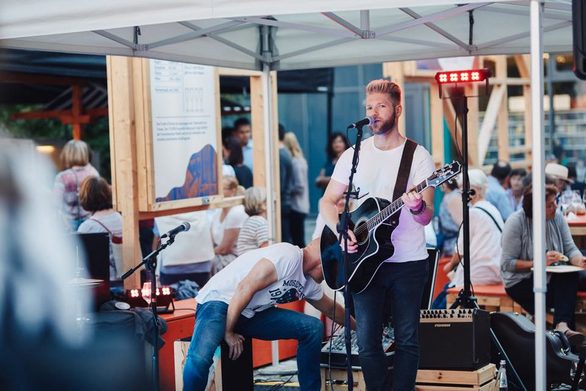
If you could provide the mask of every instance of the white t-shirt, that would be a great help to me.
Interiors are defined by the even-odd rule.
[[[356,189],[360,188],[360,196],[368,195],[362,199],[354,200],[356,208],[369,197],[377,197],[392,201],[394,188],[405,143],[398,147],[386,151],[376,148],[374,144],[374,136],[362,142],[360,151],[358,167],[354,177],[354,185]],[[406,262],[427,259],[427,253],[424,226],[416,222],[407,208],[402,208],[400,213],[399,224],[393,232],[391,239],[395,250],[393,255],[386,262]],[[432,174],[434,170],[433,160],[426,149],[418,145],[414,153],[412,164],[407,185],[407,189],[413,188]],[[351,167],[354,148],[349,148],[342,155],[338,161],[332,175],[332,179],[347,186]]]
[[[218,209],[212,218],[211,228],[212,238],[215,245],[219,245],[222,241],[226,229],[242,228],[243,224],[249,216],[245,213],[243,205],[236,205],[238,206],[231,207],[223,221],[220,221],[221,213],[222,209]],[[235,253],[236,241],[232,253]]]
[[[174,243],[159,254],[158,260],[161,266],[172,266],[199,263],[209,261],[215,257],[207,211],[198,211],[186,213],[160,217],[155,218],[157,229],[161,235],[180,225],[184,222],[190,223],[190,229],[176,235]]]
[[[496,207],[486,200],[482,200],[469,208],[470,244],[470,269],[471,283],[478,285],[488,285],[502,283],[500,275],[500,263],[502,251],[501,240],[504,223],[500,213]],[[458,265],[452,280],[452,286],[463,286],[464,282],[462,265]],[[460,228],[457,251],[463,255],[463,230]],[[494,221],[483,211],[477,208],[482,208],[490,213],[499,225],[500,231]]]
[[[229,264],[217,274],[210,279],[196,297],[196,301],[201,304],[211,301],[221,301],[229,304],[239,283],[245,278],[260,259],[267,259],[273,263],[277,272],[277,281],[260,291],[256,292],[241,314],[248,318],[252,318],[254,314],[279,304],[287,303],[306,298],[314,300],[322,299],[323,292],[322,287],[311,278],[303,275],[303,251],[298,247],[288,243],[279,243],[268,247],[253,250],[242,255]]]

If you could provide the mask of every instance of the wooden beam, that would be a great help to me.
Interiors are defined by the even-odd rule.
[[[31,84],[54,85],[60,85],[65,86],[78,85],[83,86],[88,84],[88,80],[83,78],[78,78],[46,75],[32,74],[17,72],[1,72],[0,75],[3,83],[20,83]]]
[[[457,146],[460,153],[462,152],[462,129],[460,121],[458,119],[456,124],[456,113],[452,103],[449,99],[443,99],[443,109],[446,120],[452,139]],[[476,166],[477,162],[475,159],[476,154],[472,154],[469,147],[468,154],[468,162],[470,167]],[[455,123],[459,130],[457,133],[454,127]],[[459,155],[458,158],[462,158]],[[470,138],[469,141],[470,144]]]
[[[72,85],[72,112],[74,120],[71,124],[73,133],[73,139],[78,140],[82,139],[82,124],[77,119],[81,114],[81,88],[78,84]]]
[[[144,220],[153,218],[158,217],[191,212],[198,211],[214,209],[219,208],[225,208],[243,204],[244,196],[238,196],[221,199],[217,199],[208,204],[204,205],[196,206],[191,206],[183,208],[166,209],[162,210],[146,212],[140,211],[139,216],[140,220]]]
[[[136,145],[136,134],[135,103],[142,101],[142,96],[135,96],[134,85],[134,79],[137,67],[140,68],[141,59],[116,56],[107,56],[108,92],[108,103],[110,110],[109,120],[110,128],[110,144],[112,168],[112,182],[116,208],[123,214],[123,270],[129,270],[142,258],[139,243],[138,224],[139,220]],[[138,287],[140,282],[139,273],[135,273],[124,281],[125,288],[131,288]]]
[[[503,87],[502,95],[499,106],[497,123],[498,139],[498,150],[499,158],[508,162],[510,160],[509,145],[509,132],[508,102],[507,84],[501,86]],[[507,56],[498,56],[496,62],[496,77],[506,80],[508,76],[507,67]]]
[[[482,124],[479,133],[479,139],[478,143],[479,153],[479,159],[480,165],[483,165],[491,138],[492,132],[495,127],[499,111],[502,104],[504,93],[506,87],[501,85],[493,86],[493,87]]]
[[[479,119],[479,101],[476,97],[478,94],[478,86],[477,82],[472,84],[467,84],[465,88],[466,96],[473,98],[468,98],[468,113],[466,117],[467,118],[468,142],[468,150],[470,162],[476,162],[473,164],[479,165],[480,160],[479,155],[478,125]]]
[[[439,87],[437,83],[431,81],[430,86],[430,99],[431,129],[432,149],[431,153],[436,167],[441,166],[444,161],[445,152],[444,137],[444,130],[442,101],[439,97]]]
[[[532,145],[532,125],[531,110],[529,109],[531,106],[531,85],[523,85],[523,94],[525,106],[524,115],[525,139],[526,145]],[[530,78],[530,59],[529,55],[518,55],[514,57],[516,65],[522,78]],[[528,161],[531,161],[532,157],[532,151],[530,148],[525,156]]]

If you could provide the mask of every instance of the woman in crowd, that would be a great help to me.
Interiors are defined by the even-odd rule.
[[[505,191],[507,195],[514,212],[522,208],[522,204],[523,194],[524,190],[523,181],[527,174],[526,170],[522,168],[514,169],[511,171],[509,180],[510,184],[510,188]]]
[[[533,271],[532,273],[534,255],[533,251],[532,228],[532,187],[528,187],[523,196],[522,209],[512,214],[507,220],[503,230],[501,272],[507,294],[528,312],[534,315]],[[574,311],[578,286],[578,273],[550,273],[548,277],[547,290],[547,301],[548,307],[554,307],[554,324],[556,329],[565,333],[574,348],[581,345],[584,339],[583,335],[573,330],[575,326],[575,320]],[[567,257],[571,264],[581,267],[585,266],[585,259],[574,243],[568,225],[561,212],[557,211],[556,197],[558,190],[554,185],[547,185],[545,190],[546,196],[546,266],[560,261]]]
[[[335,167],[336,162],[344,151],[350,147],[350,144],[346,136],[340,132],[335,132],[330,135],[326,149],[328,160],[325,164],[316,180],[316,186],[325,191]]]
[[[117,280],[123,273],[123,269],[121,248],[122,240],[122,218],[121,214],[113,209],[111,188],[107,181],[103,178],[94,176],[90,176],[83,180],[80,187],[80,195],[79,195],[81,206],[92,215],[78,227],[78,233],[101,233],[106,232],[110,234],[110,280]]]
[[[224,159],[227,164],[233,167],[238,183],[245,188],[250,188],[253,184],[253,175],[251,169],[247,166],[243,164],[243,151],[239,140],[234,137],[229,137],[226,141],[224,147]]]
[[[63,170],[57,174],[54,185],[54,190],[58,199],[62,201],[62,214],[68,225],[72,231],[76,231],[82,222],[89,216],[89,212],[83,209],[79,201],[79,195],[81,182],[88,176],[99,176],[97,170],[89,163],[90,155],[89,149],[86,143],[80,140],[71,140],[65,144],[61,154],[61,161]]]
[[[305,247],[305,218],[309,212],[309,202],[308,179],[307,173],[308,171],[308,165],[295,134],[291,132],[287,132],[284,137],[283,143],[290,152],[292,157],[293,174],[292,178],[291,195],[290,228],[293,243],[301,248]]]
[[[256,187],[251,187],[244,192],[244,210],[248,216],[241,229],[238,237],[236,254],[239,256],[251,250],[268,246],[269,242],[268,227],[268,222],[266,218],[266,192],[264,188]]]
[[[469,210],[470,222],[469,226],[470,240],[470,276],[472,284],[481,285],[501,284],[500,276],[501,240],[504,223],[499,211],[485,199],[488,183],[486,174],[478,169],[471,169],[468,174],[470,187],[473,191],[470,197]],[[450,286],[463,286],[463,268],[460,264],[464,253],[463,230],[459,230],[457,245],[451,261],[444,266],[444,271],[447,273],[456,268]]]
[[[236,205],[236,206],[224,208],[216,211],[212,219],[211,227],[212,237],[214,244],[214,252],[215,256],[212,262],[212,274],[216,273],[227,265],[236,258],[236,249],[238,237],[243,224],[248,217],[245,211],[243,205]],[[222,178],[223,192],[224,197],[232,197],[243,194],[244,189],[238,184],[238,180],[235,177],[227,176]]]

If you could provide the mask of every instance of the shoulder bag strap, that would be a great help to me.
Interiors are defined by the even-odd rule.
[[[502,229],[496,220],[490,212],[483,208],[478,206],[475,206],[473,207],[482,211],[488,215],[495,224],[500,232],[502,233]]]

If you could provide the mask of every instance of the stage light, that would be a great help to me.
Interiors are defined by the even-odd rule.
[[[131,289],[127,291],[125,301],[133,307],[148,307],[150,299],[150,282],[148,282],[143,285],[142,289]],[[173,297],[173,292],[171,288],[167,286],[164,286],[156,289],[157,303],[157,309],[158,313],[164,313],[173,312],[174,308]]]
[[[491,76],[489,69],[480,69],[476,70],[468,70],[448,71],[444,71],[436,73],[435,77],[436,81],[440,84],[467,83],[474,82],[482,82],[487,80]]]

